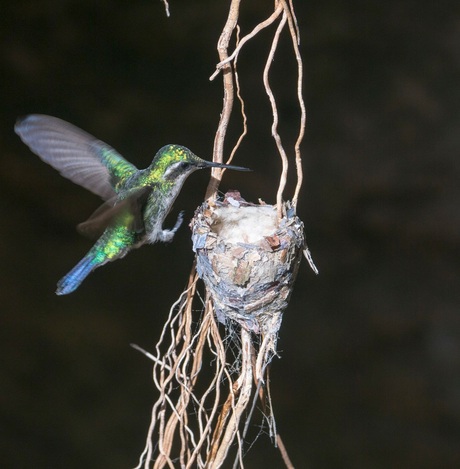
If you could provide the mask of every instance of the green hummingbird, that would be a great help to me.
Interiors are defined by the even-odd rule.
[[[148,168],[140,170],[126,160],[112,147],[71,124],[52,116],[34,114],[18,120],[15,126],[15,131],[26,145],[45,162],[55,168],[65,177],[102,197],[106,201],[87,221],[78,225],[79,230],[86,234],[103,233],[94,245],[79,263],[57,283],[56,294],[63,295],[73,292],[94,269],[124,256],[132,249],[137,248],[146,243],[170,242],[183,221],[183,212],[180,213],[173,229],[163,229],[163,223],[183,185],[186,178],[195,170],[214,167],[248,171],[247,168],[206,161],[198,157],[186,147],[170,144],[161,148],[156,154]]]

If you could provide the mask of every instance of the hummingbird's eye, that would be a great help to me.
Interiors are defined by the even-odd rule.
[[[174,163],[167,168],[162,178],[171,180],[176,178],[182,175],[187,173],[191,165],[188,162],[184,161],[180,161]]]

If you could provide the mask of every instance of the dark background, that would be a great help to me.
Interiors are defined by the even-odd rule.
[[[297,8],[305,70],[305,93],[309,128],[303,146],[305,180],[298,209],[320,274],[317,278],[304,262],[280,332],[280,358],[273,361],[272,390],[278,426],[296,468],[460,468],[460,252],[459,247],[460,7],[458,1],[295,1]],[[92,242],[78,236],[74,228],[100,204],[98,198],[67,181],[29,152],[12,131],[16,116],[34,112],[56,115],[110,143],[140,168],[147,166],[160,145],[179,142],[209,160],[222,102],[221,78],[208,82],[217,60],[215,45],[227,15],[228,1],[171,0],[172,18],[166,19],[161,1],[18,0],[2,3],[0,25],[0,201],[0,464],[2,468],[133,468],[143,447],[155,395],[149,361],[128,346],[132,341],[152,350],[169,309],[185,285],[193,257],[188,231],[184,226],[172,245],[147,246],[92,274],[76,293],[64,298],[54,296],[55,282],[81,258]],[[234,162],[255,169],[252,174],[226,173],[221,189],[238,188],[247,199],[274,202],[280,164],[270,132],[270,109],[262,89],[261,74],[273,27],[246,45],[238,64],[249,116],[249,134]],[[294,84],[295,65],[286,35],[275,60],[272,78],[279,104],[284,142],[290,149],[299,123]],[[185,209],[188,220],[202,199],[209,174],[200,171],[188,180],[173,210]],[[281,459],[264,435],[247,456],[247,468],[282,467]],[[268,15],[273,2],[246,0],[242,2],[241,22],[244,34]],[[235,112],[228,147],[240,128]]]

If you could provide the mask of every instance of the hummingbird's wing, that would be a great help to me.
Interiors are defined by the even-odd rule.
[[[127,197],[120,201],[116,196],[106,202],[97,209],[86,221],[79,224],[77,228],[80,233],[88,237],[99,238],[107,227],[113,224],[122,217],[124,220],[128,219],[130,220],[128,228],[138,234],[142,233],[145,229],[143,215],[143,208],[149,196],[153,189],[151,186],[146,186],[132,191]],[[129,212],[130,217],[126,217]]]
[[[73,125],[55,117],[44,115],[34,114],[18,120],[15,126],[15,131],[26,145],[44,161],[54,167],[65,177],[107,200],[116,195],[116,186],[134,173],[138,171],[136,167],[127,161],[117,152],[112,147]]]

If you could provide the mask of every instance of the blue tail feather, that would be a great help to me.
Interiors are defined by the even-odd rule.
[[[68,273],[58,282],[57,286],[56,295],[65,295],[70,293],[77,289],[83,281],[98,265],[94,260],[94,258],[92,255],[88,254]]]

